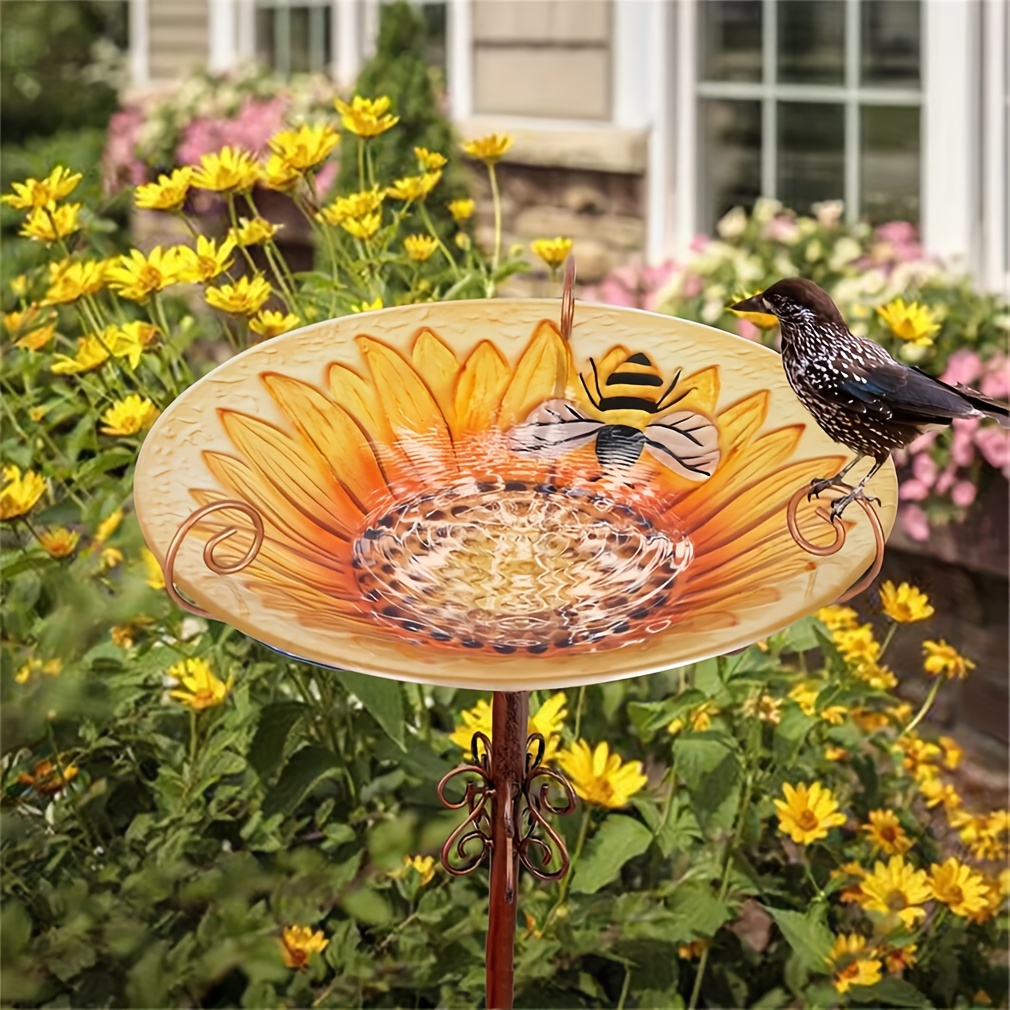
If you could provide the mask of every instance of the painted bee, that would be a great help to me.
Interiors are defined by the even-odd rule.
[[[701,481],[711,476],[719,460],[718,431],[713,422],[693,411],[667,412],[692,390],[687,388],[674,397],[681,373],[680,369],[666,387],[660,372],[646,354],[638,351],[621,361],[601,385],[596,362],[590,357],[593,390],[580,372],[580,379],[589,400],[605,420],[585,417],[573,403],[562,399],[552,399],[540,405],[510,433],[514,451],[551,457],[594,441],[596,456],[601,466],[631,467],[645,453],[688,480]]]

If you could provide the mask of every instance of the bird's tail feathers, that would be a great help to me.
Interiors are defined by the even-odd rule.
[[[961,384],[953,384],[951,388],[955,389],[962,396],[974,407],[983,413],[997,421],[1001,427],[1010,428],[1010,406],[985,396],[975,390]]]

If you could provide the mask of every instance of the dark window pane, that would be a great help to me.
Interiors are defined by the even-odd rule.
[[[760,194],[761,160],[761,107],[759,101],[736,101],[711,99],[701,101],[699,118],[701,149],[700,181],[702,215],[700,220],[701,228],[711,230],[720,217],[733,207],[739,205],[749,209]]]
[[[762,78],[762,22],[763,0],[706,0],[698,5],[701,55],[700,72],[702,80],[761,82]]]
[[[255,49],[257,62],[272,68],[275,64],[275,33],[274,26],[275,10],[261,7],[255,11]]]
[[[421,7],[421,12],[425,22],[426,30],[426,60],[429,66],[439,69],[444,75],[447,64],[447,4],[443,2],[426,2]]]
[[[310,9],[303,7],[293,7],[290,11],[290,29],[289,56],[287,69],[288,73],[304,73],[312,70],[311,50],[312,34],[310,24]]]
[[[778,32],[778,81],[788,83],[844,84],[845,0],[788,0],[777,4]]]
[[[863,83],[876,86],[918,86],[920,81],[921,57],[921,3],[917,0],[863,0],[861,7],[861,32],[862,36],[861,57]]]
[[[918,223],[920,216],[920,184],[921,170],[920,111],[918,107],[890,107],[864,106],[861,110],[861,169],[862,215],[874,224],[892,220],[905,220]]]
[[[844,198],[844,109],[843,105],[793,102],[778,104],[778,121],[777,197],[787,206],[802,213],[807,213],[814,202]]]

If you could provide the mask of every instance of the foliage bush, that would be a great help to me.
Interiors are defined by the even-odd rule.
[[[166,598],[161,572],[143,546],[129,500],[137,447],[156,414],[207,365],[208,337],[237,349],[312,319],[388,303],[488,295],[520,262],[433,227],[423,204],[440,191],[430,151],[411,181],[395,181],[364,138],[394,126],[384,103],[359,100],[342,108],[364,186],[316,210],[317,176],[337,141],[327,123],[275,136],[265,163],[224,150],[134,196],[184,221],[192,188],[216,194],[237,229],[231,238],[105,259],[94,254],[105,228],[100,210],[71,204],[80,180],[62,167],[7,194],[47,259],[5,289],[4,480],[0,495],[3,639],[0,643],[3,997],[11,1005],[248,1006],[457,1006],[480,1002],[487,877],[448,878],[432,857],[459,819],[437,807],[435,785],[487,717],[477,695],[310,668],[272,653],[227,627],[182,614]],[[537,725],[587,803],[562,825],[574,863],[559,886],[523,879],[516,979],[519,1006],[967,1005],[1006,999],[1006,870],[1007,812],[971,809],[950,776],[961,757],[956,742],[916,730],[942,683],[967,674],[971,664],[945,643],[925,643],[924,671],[936,679],[915,716],[881,661],[898,624],[929,619],[929,604],[906,586],[884,593],[887,631],[882,641],[849,610],[830,609],[736,655],[649,677],[532,699]],[[321,269],[291,277],[272,240],[246,196],[263,177],[281,185],[319,234]],[[466,145],[490,169],[509,140],[499,136]],[[229,241],[258,233],[262,267]],[[568,244],[541,245],[555,270]]]
[[[600,294],[613,300],[646,299],[666,312],[715,325],[774,346],[779,331],[736,317],[726,306],[785,277],[804,275],[831,293],[854,333],[878,341],[895,357],[948,381],[970,384],[996,399],[1010,399],[1010,308],[1004,296],[978,291],[968,277],[951,272],[921,249],[914,226],[899,221],[873,228],[864,223],[850,225],[843,222],[841,203],[820,204],[815,217],[798,216],[774,201],[761,200],[750,215],[736,207],[718,223],[716,239],[697,238],[693,257],[662,280],[654,275],[610,280]],[[1010,435],[994,426],[971,419],[957,421],[946,434],[929,433],[911,445],[904,457],[901,520],[913,539],[926,540],[932,524],[963,520],[982,480],[1010,478]]]

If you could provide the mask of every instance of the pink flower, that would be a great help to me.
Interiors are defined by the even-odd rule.
[[[1003,471],[1006,476],[1010,477],[1010,431],[993,426],[987,426],[976,431],[974,440],[982,455],[990,465]]]
[[[950,490],[956,480],[957,472],[957,466],[954,464],[950,464],[939,477],[934,487],[934,492],[939,495],[944,495]]]
[[[704,287],[702,278],[698,275],[687,273],[684,278],[682,292],[684,298],[692,298],[700,294]]]
[[[137,156],[136,149],[138,131],[144,120],[144,111],[137,106],[127,106],[112,115],[101,160],[103,188],[107,194],[113,194],[128,185],[137,185],[145,182],[145,166]]]
[[[899,490],[899,499],[902,501],[923,501],[929,496],[929,489],[927,485],[915,478],[911,478],[901,483]]]
[[[689,247],[689,250],[694,253],[699,253],[703,252],[711,240],[706,234],[698,234],[693,238]]]
[[[928,487],[931,487],[935,481],[937,474],[937,467],[931,456],[925,453],[920,453],[915,456],[912,463],[912,468],[915,478],[920,481]]]
[[[737,327],[739,335],[749,340],[759,340],[760,334],[760,329],[754,324],[746,319],[740,318],[737,322]]]
[[[969,466],[975,458],[974,445],[974,436],[980,420],[976,418],[956,418],[953,422],[954,435],[951,444],[950,453],[952,461],[958,466]]]
[[[969,481],[959,481],[954,485],[950,496],[954,504],[961,508],[967,508],[974,500],[976,496],[977,490],[975,485]]]
[[[768,222],[763,231],[763,238],[787,244],[793,244],[799,237],[799,230],[795,221],[789,215],[778,215]]]
[[[918,239],[918,230],[913,224],[903,221],[893,221],[880,226],[875,231],[875,237],[878,242],[890,247],[887,251],[897,262],[907,262],[922,258],[923,251]]]
[[[924,510],[915,504],[903,505],[899,510],[898,515],[908,535],[912,540],[923,541],[928,539],[930,531],[928,518]]]
[[[991,359],[988,363],[988,370],[982,379],[980,389],[984,396],[1005,400],[1010,396],[1010,358],[1000,355]]]
[[[937,432],[933,431],[926,431],[921,434],[908,445],[907,450],[911,453],[919,453],[931,447],[935,441]]]
[[[953,385],[960,384],[969,385],[975,381],[982,372],[982,362],[978,355],[970,349],[962,348],[952,353],[948,360],[946,369],[941,377],[941,381]]]

